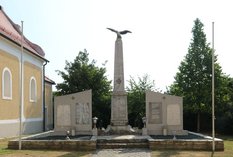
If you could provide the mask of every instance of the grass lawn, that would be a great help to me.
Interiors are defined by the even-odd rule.
[[[220,138],[224,140],[224,151],[214,152],[214,153],[206,151],[177,151],[173,150],[157,151],[152,151],[152,157],[160,156],[163,157],[233,157],[233,136],[221,136],[216,138]]]
[[[36,150],[13,150],[7,149],[7,143],[9,139],[2,139],[4,140],[0,140],[0,156],[9,157],[91,157],[92,152],[68,151],[56,151]],[[171,150],[157,151],[153,151],[152,150],[151,155],[153,157],[159,156],[164,157],[203,157],[207,156],[212,157],[210,156],[219,157],[233,157],[233,136],[221,136],[220,138],[224,140],[224,144],[225,150],[222,152],[215,152],[213,155],[212,152],[202,151],[179,151]]]

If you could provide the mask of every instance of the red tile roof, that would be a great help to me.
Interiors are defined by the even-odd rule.
[[[3,10],[3,9],[0,5],[0,35],[6,38],[19,45],[21,45],[21,33],[20,26],[14,23],[6,14]],[[43,50],[40,46],[35,44],[30,41],[24,36],[23,39],[23,47],[33,54],[40,57],[40,58],[44,59],[45,54]]]

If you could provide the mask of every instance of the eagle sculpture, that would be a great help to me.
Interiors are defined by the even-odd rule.
[[[117,39],[121,38],[121,34],[122,35],[129,33],[133,33],[132,32],[128,30],[120,31],[115,30],[111,28],[106,28],[116,33],[117,35]]]

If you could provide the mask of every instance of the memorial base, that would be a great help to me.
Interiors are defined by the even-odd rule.
[[[97,136],[98,134],[97,128],[93,128],[92,130],[92,134],[93,136]]]
[[[134,134],[136,133],[134,129],[131,129],[133,128],[129,125],[116,126],[108,125],[107,130],[106,128],[105,133],[112,135],[129,135]]]
[[[142,128],[142,135],[144,136],[148,135],[147,132],[147,128]]]

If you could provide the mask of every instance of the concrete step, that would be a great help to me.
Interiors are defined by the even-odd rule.
[[[122,148],[149,148],[149,144],[147,140],[145,139],[113,139],[109,140],[108,138],[108,140],[104,139],[98,139],[97,142],[97,148],[103,149],[107,149]]]
[[[100,149],[109,149],[124,148],[149,148],[149,147],[148,143],[97,143],[97,148]]]
[[[143,143],[143,142],[147,143],[149,141],[146,139],[97,139],[97,142],[104,143]]]

